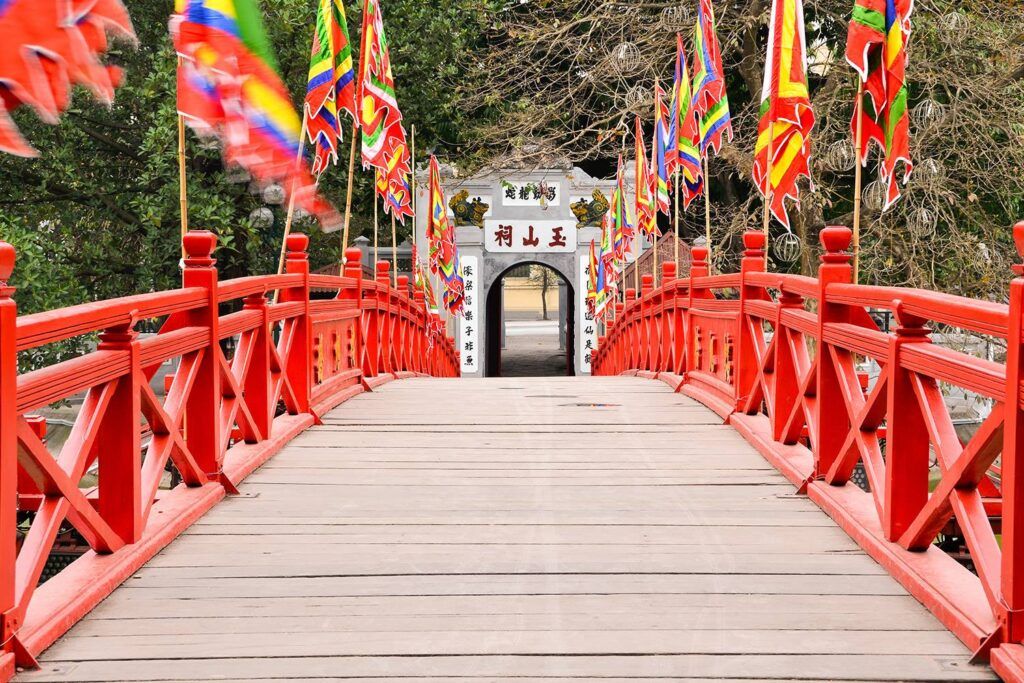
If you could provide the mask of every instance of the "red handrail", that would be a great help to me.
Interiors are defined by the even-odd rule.
[[[853,285],[849,254],[850,230],[830,227],[820,234],[824,252],[818,278],[763,273],[765,236],[747,232],[740,273],[709,277],[706,248],[694,248],[691,277],[677,280],[673,264],[666,264],[662,287],[654,290],[647,279],[640,297],[629,289],[592,358],[597,375],[635,374],[664,381],[719,413],[802,491],[815,501],[983,659],[990,656],[998,672],[1013,679],[1024,671],[1024,478],[1016,473],[1024,464],[1024,277],[1011,282],[1009,305],[914,289]],[[967,442],[959,440],[941,388],[944,383],[992,400],[992,412]],[[927,324],[938,324],[1000,340],[1007,344],[1006,362],[995,362],[935,344]],[[933,544],[938,534],[952,527],[959,531],[969,548],[973,572]],[[895,330],[882,332],[871,315],[880,308],[895,315]],[[870,486],[864,490],[850,482],[856,464],[862,463]],[[936,457],[942,478],[934,491],[929,486],[931,457]],[[861,368],[863,360],[875,361],[878,376],[868,378]],[[1024,258],[1024,225],[1015,226],[1015,239]],[[727,287],[739,292],[738,298],[720,299],[717,291]]]
[[[6,285],[14,271],[15,249],[0,242],[0,644],[0,682],[10,677],[14,659],[25,666],[134,571],[295,436],[340,402],[387,380],[411,376],[458,376],[460,358],[437,315],[426,309],[422,290],[411,291],[404,277],[392,288],[386,263],[379,263],[377,283],[363,281],[360,250],[349,249],[344,277],[310,276],[305,234],[288,237],[285,274],[217,281],[214,234],[194,231],[183,238],[186,254],[182,289],[97,302],[18,318],[13,288]],[[58,453],[51,453],[29,413],[72,397],[82,403],[70,435]],[[97,333],[96,350],[19,375],[17,352]],[[92,549],[40,587],[38,582],[58,533],[71,525]],[[150,386],[166,361],[178,362],[164,393]],[[160,490],[167,464],[172,462],[184,483],[171,491]],[[137,322],[162,319],[160,334],[140,339]],[[87,471],[98,475],[98,484],[82,483]],[[311,300],[310,288],[334,297]]]

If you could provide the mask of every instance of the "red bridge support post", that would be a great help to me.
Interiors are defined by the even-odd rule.
[[[299,412],[310,412],[310,404],[313,381],[313,341],[309,294],[309,278],[310,272],[307,252],[309,241],[307,234],[289,234],[286,244],[286,273],[290,275],[301,275],[301,282],[298,286],[283,290],[280,299],[281,303],[298,302],[303,306],[303,314],[294,320],[293,336],[288,356],[284,361],[290,385],[295,393]]]
[[[832,356],[825,335],[826,326],[831,323],[849,322],[849,312],[846,306],[829,303],[827,296],[828,286],[834,283],[849,284],[852,280],[851,254],[847,252],[852,240],[852,231],[844,227],[828,227],[821,231],[820,240],[824,249],[818,275],[818,300],[819,304],[817,338],[818,338],[815,417],[811,438],[815,463],[814,478],[823,479],[841,454],[848,429],[847,411],[842,389],[838,379],[838,365]]]
[[[358,314],[353,327],[352,337],[349,343],[352,345],[351,354],[353,361],[353,367],[363,367],[365,342],[362,317],[363,299],[362,295],[363,283],[362,256],[361,251],[357,248],[348,248],[345,253],[345,263],[343,275],[354,282],[353,287],[342,289],[339,294],[339,298],[344,300],[353,301]]]
[[[213,255],[217,242],[216,235],[207,231],[191,231],[182,238],[186,254],[183,282],[185,288],[201,287],[207,291],[207,305],[186,313],[186,325],[208,329],[209,337],[186,408],[185,423],[187,445],[200,468],[211,480],[219,480],[222,467],[222,447],[223,439],[220,410],[223,395],[221,369],[222,353],[220,347],[219,328],[218,275]]]
[[[1002,512],[1002,544],[1001,587],[1005,641],[1020,644],[1024,639],[1024,409],[1022,409],[1021,388],[1024,382],[1024,265],[1016,265],[1012,268],[1017,276],[1010,285],[1009,300],[1009,321],[1006,368],[1006,393],[1004,405],[1005,415],[1001,478],[1003,503]],[[1014,226],[1014,238],[1019,253],[1024,259],[1024,220]]]
[[[18,416],[16,402],[17,372],[16,330],[17,306],[12,298],[15,289],[6,285],[13,272],[15,261],[15,249],[9,244],[0,242],[0,680],[6,680],[14,674],[13,642],[19,625],[13,613],[15,606],[15,576],[17,520],[17,447],[16,433]]]
[[[761,324],[746,320],[744,313],[747,309],[747,301],[767,298],[763,288],[749,285],[747,279],[748,274],[764,272],[766,237],[762,231],[746,231],[743,236],[745,249],[741,264],[740,311],[740,322],[738,332],[736,361],[737,365],[735,377],[737,411],[743,412],[758,379],[758,357],[755,347],[757,340],[754,334],[761,334],[759,327],[756,331],[752,326]]]

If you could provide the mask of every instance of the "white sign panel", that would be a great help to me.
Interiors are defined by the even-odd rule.
[[[462,256],[461,261],[465,296],[463,312],[459,322],[460,327],[459,348],[461,355],[461,369],[463,373],[474,373],[479,372],[481,365],[480,357],[481,353],[479,329],[479,270],[477,256]]]
[[[533,207],[542,207],[542,198],[546,206],[556,207],[561,205],[561,189],[559,183],[549,182],[539,182],[513,183],[502,180],[501,184],[502,200],[504,206]]]
[[[484,234],[486,251],[494,253],[567,253],[576,251],[578,238],[575,220],[569,219],[564,221],[554,220],[491,220],[485,221]]]
[[[579,351],[579,358],[577,362],[577,373],[592,373],[592,356],[597,347],[598,337],[598,323],[588,309],[587,298],[590,274],[589,255],[580,257],[580,265],[579,269],[580,277],[579,285],[577,289],[578,297],[577,305],[581,316],[581,333],[577,343]]]

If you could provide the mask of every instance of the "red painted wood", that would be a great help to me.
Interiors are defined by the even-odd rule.
[[[664,278],[662,287],[617,307],[593,358],[594,374],[657,377],[667,357],[674,372],[659,377],[722,415],[801,491],[805,491],[960,638],[985,658],[999,644],[1024,642],[1024,464],[1024,266],[1014,267],[1018,277],[1010,286],[1010,306],[921,290],[851,284],[850,230],[829,227],[821,232],[823,255],[817,278],[760,272],[765,240],[761,233],[747,233],[740,273],[709,275],[706,250],[695,248],[690,278]],[[939,385],[943,382],[995,400],[992,413],[968,443],[960,443]],[[1005,365],[932,343],[929,328],[933,323],[1006,340],[1008,351]],[[931,544],[950,521],[961,530],[977,572],[972,573]],[[1021,673],[1021,646],[995,650],[1001,673],[1015,680]],[[881,332],[869,312],[890,311],[897,324],[891,333]],[[866,493],[849,481],[857,463],[864,465],[872,490]],[[871,386],[858,363],[867,357],[882,368]],[[930,458],[936,453],[943,480],[929,492]],[[1024,258],[1024,225],[1014,228],[1018,248]],[[673,322],[659,327],[658,316]]]
[[[286,274],[219,282],[213,254],[217,241],[212,233],[198,231],[185,235],[184,289],[78,306],[19,319],[8,281],[14,269],[14,249],[0,242],[0,644],[0,682],[10,678],[15,658],[24,667],[112,591],[120,583],[324,412],[372,384],[422,373],[455,377],[460,367],[453,340],[444,336],[438,317],[425,309],[422,292],[410,292],[407,281],[392,289],[387,281],[363,282],[359,250],[349,250],[344,277],[309,276],[306,235],[289,236]],[[101,333],[96,351],[19,376],[16,352],[89,333]],[[44,433],[25,413],[84,392],[84,398],[74,427],[58,454],[49,452]],[[61,527],[70,522],[93,549],[40,587],[36,586]],[[177,371],[164,379],[165,396],[157,396],[150,384],[162,362],[177,359]],[[159,335],[141,341],[134,327],[140,319],[167,318]],[[185,482],[172,491],[159,490],[165,464],[172,461]],[[20,550],[15,543],[20,494],[21,511],[34,514]],[[99,487],[79,488],[79,483],[91,466],[99,473]],[[318,290],[337,291],[337,298],[310,300],[313,285]],[[378,336],[370,362],[368,331]],[[145,426],[148,444],[144,461],[141,442]],[[385,361],[395,374],[376,373]],[[279,303],[271,305],[267,297],[279,291]]]

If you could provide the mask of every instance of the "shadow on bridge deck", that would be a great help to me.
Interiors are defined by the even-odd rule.
[[[634,679],[979,680],[994,678],[988,668],[971,666],[966,648],[810,502],[792,493],[792,487],[712,412],[654,382],[623,378],[400,381],[345,403],[245,482],[241,495],[216,507],[44,654],[42,670],[21,675],[22,681],[339,679],[498,680]]]

